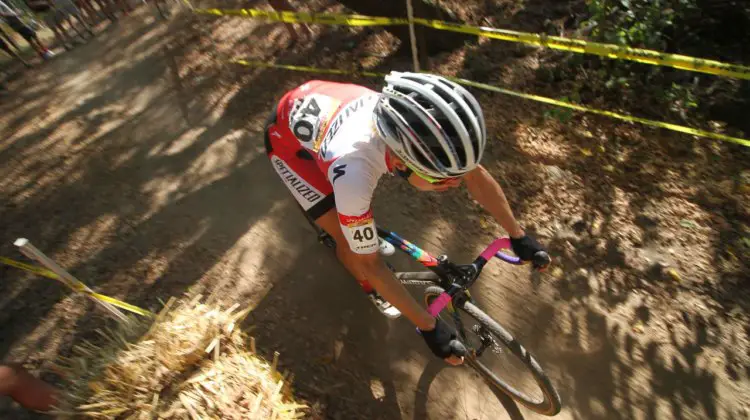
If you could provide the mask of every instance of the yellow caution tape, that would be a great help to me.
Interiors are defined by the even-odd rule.
[[[478,27],[457,23],[416,18],[413,23],[436,29],[463,33],[507,41],[522,43],[576,53],[597,55],[612,59],[628,60],[646,64],[671,67],[683,70],[750,80],[750,67],[706,59],[611,44],[599,43],[575,39],[484,27]],[[394,18],[339,14],[319,14],[300,12],[281,12],[252,9],[195,9],[194,13],[218,16],[237,16],[251,18],[261,18],[277,22],[294,23],[310,23],[355,26],[375,26],[408,25],[408,20],[404,18]]]
[[[106,302],[120,308],[142,316],[155,316],[152,312],[146,310],[119,300],[88,290],[85,285],[79,282],[72,284],[65,282],[65,284],[70,286],[74,291],[83,293],[101,301]],[[57,274],[45,268],[19,262],[5,257],[0,257],[0,263],[17,268],[48,278],[60,281],[63,281]]]
[[[255,67],[263,67],[283,69],[304,72],[312,72],[324,74],[347,75],[360,75],[368,77],[385,77],[387,74],[382,73],[363,71],[362,72],[336,69],[325,69],[306,66],[286,65],[270,63],[258,61],[249,61],[241,59],[233,59],[229,61],[232,63]]]
[[[321,14],[301,12],[270,11],[255,9],[195,9],[194,13],[218,16],[237,16],[249,18],[261,18],[276,22],[293,23],[311,23],[333,25],[360,26],[381,26],[404,25],[408,24],[408,20],[401,18],[374,17],[370,16],[321,13]]]
[[[618,45],[593,42],[575,39],[484,27],[475,27],[447,22],[415,18],[415,23],[436,29],[463,33],[507,41],[516,42],[576,53],[597,55],[612,59],[628,60],[646,64],[671,67],[683,70],[691,71],[750,80],[750,67],[746,66],[725,63],[718,61],[676,54],[671,54],[652,50],[633,48]]]
[[[619,113],[592,108],[577,104],[536,95],[523,93],[455,77],[445,77],[451,80],[464,85],[517,97],[582,112],[587,112],[629,122],[638,123],[653,127],[662,128],[696,136],[726,141],[750,147],[750,140],[678,125],[665,122],[651,120]],[[373,72],[362,72],[332,69],[324,69],[306,66],[286,65],[238,59],[234,59],[230,62],[247,66],[276,68],[296,71],[343,75],[360,75],[370,77],[382,77],[386,74]]]
[[[661,128],[692,135],[726,141],[750,147],[750,140],[678,125],[670,123],[658,121],[592,108],[577,104],[536,95],[521,93],[485,84],[458,78],[448,77],[447,78],[461,84],[513,96],[579,111],[591,113],[629,122],[634,122],[654,127]]]

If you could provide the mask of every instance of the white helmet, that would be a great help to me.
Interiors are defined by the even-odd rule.
[[[463,87],[442,77],[426,74],[391,72],[385,79],[386,83],[374,114],[375,124],[379,134],[393,152],[420,173],[439,178],[460,176],[472,170],[479,164],[486,142],[486,129],[483,114],[478,101]]]

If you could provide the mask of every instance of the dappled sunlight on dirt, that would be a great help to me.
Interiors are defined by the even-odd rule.
[[[355,82],[376,88],[380,80],[327,76],[236,66],[226,60],[238,57],[282,63],[384,72],[410,69],[409,55],[398,55],[398,40],[381,28],[312,27],[315,40],[293,44],[283,26],[241,19],[180,16],[162,23],[143,8],[88,44],[58,58],[14,84],[14,95],[0,102],[0,254],[21,259],[10,242],[23,235],[96,290],[152,310],[170,296],[200,292],[216,300],[256,307],[248,320],[263,352],[281,351],[283,368],[295,372],[298,392],[313,405],[312,418],[457,418],[539,418],[486,390],[467,399],[450,368],[432,359],[409,322],[384,320],[329,251],[320,245],[265,158],[261,130],[269,112],[283,92],[310,78]],[[749,406],[747,256],[749,182],[740,175],[748,170],[746,154],[736,148],[593,117],[554,113],[548,108],[496,94],[476,92],[487,114],[490,139],[484,164],[503,185],[520,222],[550,248],[556,266],[543,274],[493,261],[473,290],[479,305],[509,329],[538,358],[563,396],[563,419],[746,418]],[[94,305],[51,282],[0,266],[0,355],[46,372],[55,356],[68,354],[75,341],[94,338],[103,321]],[[446,253],[456,262],[470,262],[502,229],[470,199],[465,190],[418,194],[399,178],[384,177],[373,204],[377,221],[434,254]],[[539,80],[536,68],[546,65],[538,50],[486,41],[429,58],[436,71],[533,93],[550,88],[558,98],[568,95],[563,85]],[[484,25],[483,6],[494,11],[488,22],[510,20],[524,30],[543,30],[546,10],[560,16],[565,9],[535,0],[525,8],[513,1],[462,7],[459,18]],[[304,6],[318,12],[342,10],[335,2],[317,1]],[[18,410],[0,404],[0,417],[21,418]],[[393,259],[398,269],[417,268],[403,256]]]
[[[171,40],[160,30],[142,32],[138,21],[132,21],[46,69],[60,80],[68,80],[47,95],[13,112],[8,112],[14,104],[4,103],[3,120],[15,122],[2,128],[11,136],[0,153],[3,177],[2,192],[2,253],[19,259],[10,245],[14,237],[25,236],[73,273],[106,294],[155,310],[158,299],[178,294],[202,279],[209,283],[225,274],[213,268],[230,265],[222,260],[224,252],[238,242],[245,243],[228,256],[265,245],[272,236],[253,231],[251,241],[241,239],[256,220],[266,220],[261,229],[280,228],[266,221],[286,215],[271,211],[273,202],[286,197],[281,190],[256,188],[254,195],[239,193],[248,180],[274,174],[266,164],[259,135],[229,126],[220,113],[203,125],[198,118],[205,111],[189,107],[196,127],[186,127],[177,92],[169,79],[169,64],[160,48]],[[7,271],[3,266],[2,321],[4,339],[0,348],[4,359],[23,360],[37,366],[69,351],[71,343],[91,335],[101,322],[94,307],[79,296],[71,296],[57,283]],[[227,290],[240,279],[254,277],[255,268],[225,277]],[[194,130],[195,138],[183,147],[171,148],[187,129]],[[76,55],[98,77],[86,77],[71,61]],[[123,60],[109,67],[110,54],[98,54],[104,43]],[[30,129],[15,130],[25,115],[34,115]],[[250,296],[263,286],[253,283],[244,289],[232,287]],[[257,264],[246,257],[238,262],[240,267]],[[151,150],[171,150],[169,154],[153,154]],[[129,48],[117,48],[120,41]]]
[[[536,127],[531,127],[519,124],[516,129],[515,134],[519,139],[518,146],[521,151],[536,160],[544,161],[546,159],[565,160],[571,153],[570,146],[559,143],[557,134],[548,130],[540,130]]]

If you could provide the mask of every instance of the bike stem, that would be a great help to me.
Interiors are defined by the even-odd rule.
[[[502,254],[498,254],[500,249],[510,248],[510,240],[507,238],[498,238],[491,243],[475,260],[473,263],[467,266],[459,267],[448,261],[445,256],[438,257],[438,267],[444,270],[451,275],[455,275],[463,278],[464,282],[459,282],[453,281],[449,288],[432,302],[427,309],[431,316],[437,317],[440,312],[452,301],[454,296],[460,292],[469,288],[477,279],[486,263],[494,257]]]

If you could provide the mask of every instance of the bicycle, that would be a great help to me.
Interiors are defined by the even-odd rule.
[[[425,286],[424,297],[428,312],[433,316],[452,322],[458,337],[464,348],[460,350],[468,365],[483,377],[486,383],[498,389],[532,411],[549,416],[557,415],[562,407],[560,396],[535,358],[502,326],[479,308],[468,290],[477,280],[487,262],[496,257],[509,264],[518,265],[525,264],[518,258],[499,251],[510,248],[510,238],[499,238],[492,242],[472,263],[463,265],[454,264],[444,255],[435,257],[391,231],[377,227],[378,236],[423,265],[430,271],[414,272],[398,272],[386,262],[398,280],[406,286]],[[533,377],[535,383],[541,393],[541,398],[537,395],[530,395],[516,385],[512,385],[498,375],[487,360],[490,354],[503,355],[508,353],[502,349],[507,349]],[[319,242],[330,248],[336,247],[335,240],[307,217],[308,221],[317,232]],[[533,264],[537,267],[546,267],[551,261],[548,253],[540,252],[534,256]],[[466,327],[466,316],[477,323],[470,328]]]

